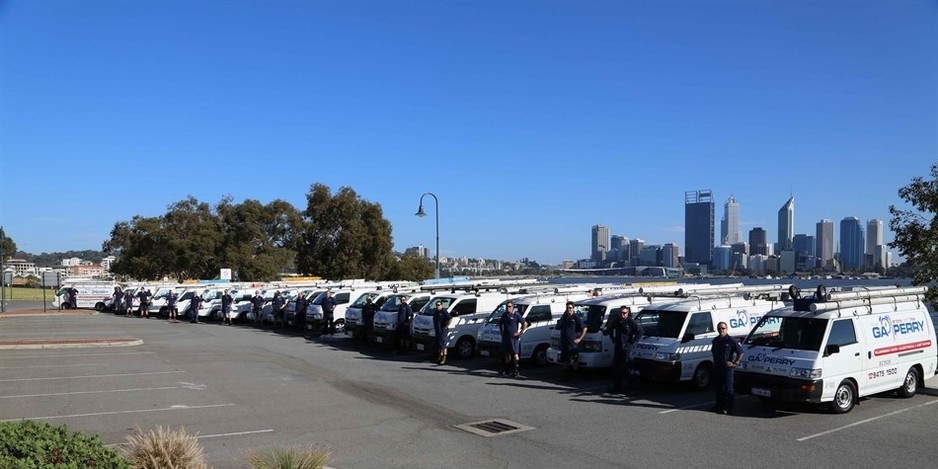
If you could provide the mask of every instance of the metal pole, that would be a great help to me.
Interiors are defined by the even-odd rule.
[[[5,266],[5,254],[4,247],[6,236],[2,226],[0,226],[0,313],[6,313],[6,301]]]
[[[440,252],[439,239],[439,204],[437,196],[431,192],[427,192],[421,195],[418,211],[415,215],[419,217],[427,216],[423,209],[423,198],[428,195],[432,196],[435,201],[436,232],[436,245],[435,268],[435,276],[438,280],[440,277],[440,260],[439,256]]]

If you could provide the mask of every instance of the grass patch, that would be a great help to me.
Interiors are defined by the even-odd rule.
[[[175,430],[159,426],[148,432],[143,432],[139,428],[131,435],[127,436],[127,442],[121,446],[121,450],[132,461],[134,469],[203,469],[207,467],[204,457],[204,452],[196,436],[188,434],[183,427]]]
[[[5,286],[3,294],[5,294],[6,301],[43,301],[43,288],[17,287]],[[54,299],[56,290],[47,288],[45,291],[45,299],[49,304]]]
[[[329,461],[330,455],[325,449],[310,447],[300,449],[296,448],[276,448],[265,450],[254,450],[248,453],[247,456],[249,467],[253,469],[322,469]]]

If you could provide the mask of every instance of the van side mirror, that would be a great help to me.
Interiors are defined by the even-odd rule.
[[[840,352],[840,346],[837,344],[830,344],[826,346],[824,356],[829,356]]]
[[[695,339],[695,335],[692,333],[686,333],[682,338],[681,342],[684,343],[692,341]]]

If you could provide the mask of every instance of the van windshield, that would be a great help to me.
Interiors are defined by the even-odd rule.
[[[645,337],[654,337],[679,338],[688,312],[678,311],[664,311],[649,309],[642,310],[636,318],[636,320],[642,328]]]
[[[436,303],[438,302],[442,303],[443,309],[449,311],[451,306],[455,299],[450,297],[435,297],[428,301],[425,305],[420,311],[420,315],[432,316],[436,308],[435,307]],[[451,312],[451,314],[456,315]]]
[[[751,332],[744,342],[746,345],[814,351],[819,351],[829,321],[824,319],[801,317],[790,317],[764,316]]]
[[[607,310],[606,306],[596,305],[586,305],[577,307],[577,314],[582,310],[585,314],[586,319],[585,322],[589,333],[594,333],[599,331],[602,327],[604,318]]]

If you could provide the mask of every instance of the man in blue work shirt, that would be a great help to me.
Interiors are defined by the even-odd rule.
[[[613,366],[613,383],[612,392],[617,393],[622,392],[622,382],[625,377],[626,383],[625,394],[630,395],[633,390],[633,383],[631,366],[632,362],[632,349],[634,344],[641,340],[643,336],[643,328],[631,316],[631,311],[629,307],[624,305],[620,307],[618,320],[613,322],[608,332],[611,336],[614,345]]]
[[[503,354],[504,366],[503,371],[499,373],[502,376],[509,376],[517,378],[519,374],[520,348],[520,338],[526,328],[526,323],[519,313],[515,311],[512,301],[510,299],[505,306],[505,311],[499,319],[499,328],[501,335],[501,343]]]
[[[199,323],[199,311],[202,301],[202,297],[198,294],[194,294],[190,301],[190,306],[189,310],[190,314],[190,323]]]
[[[177,304],[178,294],[174,290],[170,290],[167,297],[167,310],[169,318],[174,322],[178,322],[177,317],[178,310],[177,309]]]
[[[223,324],[232,325],[231,311],[231,307],[233,302],[233,298],[230,294],[229,289],[225,289],[221,299],[221,306],[222,322]]]
[[[150,303],[150,299],[151,293],[146,289],[142,289],[137,295],[140,304],[139,306],[139,310],[141,317],[148,318],[148,311]]]
[[[252,313],[254,317],[254,325],[256,326],[261,323],[261,315],[264,303],[265,303],[264,299],[259,290],[257,290],[251,300],[252,306]]]
[[[728,335],[727,324],[721,321],[717,327],[719,335],[712,340],[713,375],[716,403],[712,410],[717,413],[728,414],[732,412],[732,408],[734,392],[734,370],[743,357],[743,351],[738,340]]]
[[[67,309],[77,309],[77,299],[78,291],[75,287],[70,287],[66,290],[67,300],[69,305]]]
[[[323,313],[323,319],[325,323],[324,327],[325,329],[323,333],[327,333],[332,336],[335,332],[334,313],[336,305],[336,301],[331,291],[327,291],[323,300],[322,300],[320,305]]]
[[[272,300],[272,327],[276,327],[278,320],[283,320],[284,309],[286,304],[284,299],[280,291],[276,291]]]
[[[129,288],[124,290],[124,306],[125,316],[129,317],[133,315],[133,301],[134,297],[133,290]]]
[[[437,361],[439,365],[445,365],[447,354],[447,346],[449,327],[452,317],[448,311],[444,309],[442,301],[437,300],[435,304],[435,309],[433,315],[434,330],[437,341]]]
[[[400,298],[400,304],[397,315],[396,321],[397,325],[396,330],[397,339],[401,350],[409,350],[409,345],[408,341],[410,334],[409,328],[413,313],[412,309],[408,302],[408,297],[402,295]]]
[[[573,378],[573,372],[578,371],[578,346],[586,334],[587,330],[583,325],[579,317],[574,314],[575,305],[572,301],[568,301],[564,313],[558,321],[556,328],[560,333],[560,360],[563,366],[565,381]]]

